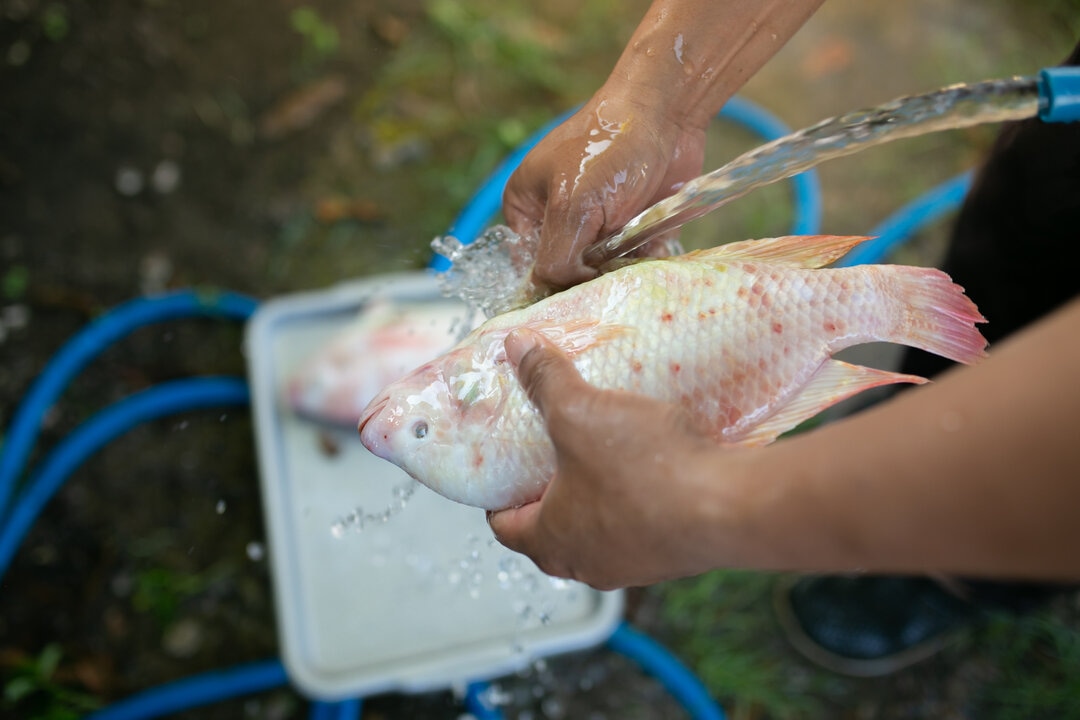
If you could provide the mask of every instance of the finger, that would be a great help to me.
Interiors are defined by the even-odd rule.
[[[570,198],[565,192],[550,194],[540,230],[540,240],[533,275],[542,284],[557,290],[566,288],[594,278],[598,273],[596,269],[586,264],[584,257],[585,251],[598,240],[605,221],[603,204],[583,193]]]
[[[540,502],[534,502],[520,507],[488,514],[488,522],[497,540],[509,549],[527,556],[544,573],[549,576],[573,579],[573,572],[566,563],[553,559],[550,552],[544,552],[543,544],[536,539]]]
[[[526,393],[543,417],[547,418],[546,408],[556,407],[570,399],[580,397],[582,392],[590,388],[571,361],[540,334],[525,328],[518,328],[508,334],[504,343],[508,359],[515,368],[519,381]]]
[[[539,502],[534,502],[519,507],[488,513],[487,520],[497,540],[509,549],[528,555],[529,545],[529,539],[533,536],[539,509]]]

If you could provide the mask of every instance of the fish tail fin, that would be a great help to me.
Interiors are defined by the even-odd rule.
[[[841,258],[854,247],[871,238],[863,236],[810,235],[795,235],[733,242],[710,248],[690,252],[678,258],[698,262],[721,263],[740,261],[759,261],[794,267],[811,269],[823,267]]]
[[[972,364],[985,357],[987,342],[975,325],[986,321],[972,301],[965,295],[962,287],[953,282],[947,274],[937,269],[890,265],[880,267],[881,271],[893,275],[888,286],[903,308],[897,330],[898,336],[892,340],[939,355],[959,363]]]

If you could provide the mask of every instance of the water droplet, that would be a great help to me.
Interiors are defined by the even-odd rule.
[[[541,702],[541,711],[545,717],[551,720],[560,720],[566,715],[566,708],[562,700],[553,695],[550,695]]]
[[[171,160],[163,160],[155,166],[151,175],[151,185],[158,194],[168,194],[173,192],[179,185],[181,176],[181,172],[178,164]]]
[[[482,694],[483,701],[490,707],[499,707],[509,705],[513,699],[513,695],[496,684],[491,684]]]
[[[553,577],[549,577],[549,581],[553,589],[560,591],[568,589],[571,585],[566,579],[562,578]]]
[[[121,166],[117,171],[115,178],[115,185],[117,192],[126,197],[131,197],[137,195],[144,188],[144,178],[142,172],[136,168],[131,166]]]
[[[18,40],[9,47],[7,55],[7,62],[12,66],[16,67],[24,65],[30,57],[31,51],[31,47],[29,43],[24,40]]]
[[[247,543],[246,549],[247,555],[250,560],[257,562],[263,559],[265,552],[263,544],[255,541]]]

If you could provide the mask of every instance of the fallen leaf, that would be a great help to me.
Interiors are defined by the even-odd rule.
[[[854,47],[850,40],[841,36],[833,36],[826,39],[808,52],[801,63],[801,70],[804,77],[811,80],[817,80],[837,73],[849,67],[853,62],[855,51]]]
[[[331,75],[303,86],[289,93],[277,102],[262,115],[258,124],[260,136],[269,140],[277,139],[308,127],[324,113],[343,99],[348,91],[345,79],[338,75]]]

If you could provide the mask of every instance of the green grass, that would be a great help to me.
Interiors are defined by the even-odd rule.
[[[92,696],[69,687],[57,680],[56,675],[63,653],[59,645],[54,643],[47,646],[35,657],[17,663],[3,685],[2,714],[6,717],[18,717],[37,720],[72,720],[100,707],[100,702]]]
[[[935,658],[885,678],[859,679],[840,676],[808,663],[792,651],[772,615],[773,574],[738,571],[716,571],[698,577],[663,584],[651,590],[660,596],[662,609],[657,633],[689,664],[733,717],[784,720],[794,718],[921,717],[946,711],[987,720],[1016,720],[1032,718],[1080,719],[1080,637],[1076,593],[1066,594],[1042,610],[1021,616],[997,614],[958,632],[949,646]]]
[[[1019,618],[998,616],[991,619],[972,651],[990,659],[995,667],[992,679],[980,688],[976,701],[980,716],[997,720],[1025,720],[1029,718],[1080,718],[1080,634],[1075,625],[1064,620],[1059,612],[1046,611]]]
[[[714,571],[698,577],[664,584],[656,589],[662,597],[662,619],[672,647],[694,670],[714,695],[720,699],[733,717],[767,717],[782,720],[794,718],[825,717],[823,696],[842,692],[848,684],[846,680],[814,670],[789,653],[772,617],[771,600],[775,576],[764,573],[737,571]]]

